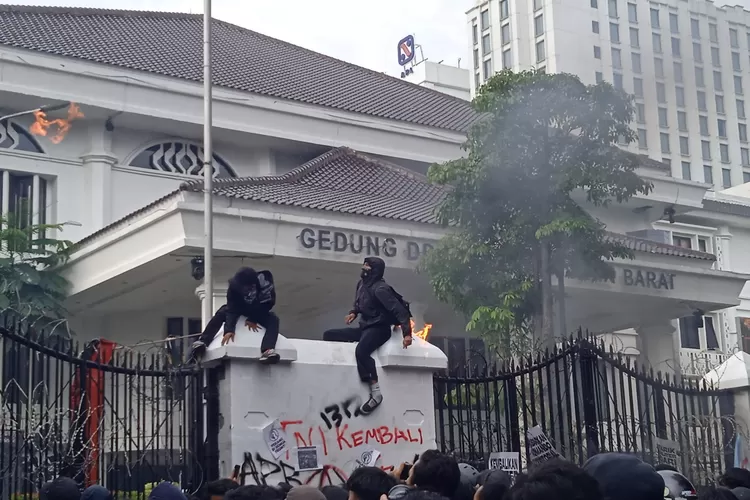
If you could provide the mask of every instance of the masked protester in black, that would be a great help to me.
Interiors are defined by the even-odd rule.
[[[260,362],[266,364],[274,364],[280,360],[280,355],[274,351],[279,332],[279,317],[271,311],[275,303],[276,297],[272,274],[268,271],[256,272],[253,268],[245,267],[237,271],[234,277],[230,279],[227,294],[227,303],[219,309],[207,325],[199,340],[194,343],[190,359],[196,359],[202,355],[208,345],[214,338],[224,323],[224,330],[223,345],[234,341],[236,325],[240,315],[246,317],[245,325],[252,331],[258,331],[258,325],[263,326],[265,330],[261,344],[261,353]]]
[[[412,335],[409,312],[391,286],[384,281],[385,263],[381,258],[369,257],[364,260],[361,273],[361,278],[357,285],[354,304],[352,309],[345,319],[346,323],[350,324],[359,316],[359,328],[332,329],[324,332],[323,340],[339,342],[358,342],[355,352],[358,372],[361,380],[370,386],[370,397],[359,409],[364,416],[370,414],[379,406],[383,399],[380,389],[374,359],[370,355],[390,339],[392,326],[400,326],[403,334],[403,347],[407,348],[412,342]]]

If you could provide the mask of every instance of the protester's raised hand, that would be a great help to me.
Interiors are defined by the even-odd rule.
[[[354,313],[349,313],[345,318],[345,323],[348,325],[352,323],[356,318],[358,316]]]
[[[223,337],[221,342],[221,346],[227,345],[228,343],[233,342],[234,342],[235,337],[235,333],[233,332],[226,332]]]
[[[245,326],[252,331],[255,332],[259,331],[259,329],[258,324],[248,320],[245,321]]]

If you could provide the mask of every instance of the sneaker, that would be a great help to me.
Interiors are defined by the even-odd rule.
[[[277,364],[280,360],[280,354],[276,353],[274,349],[269,349],[264,351],[258,361],[262,364]]]
[[[192,349],[188,358],[189,363],[193,362],[197,362],[205,353],[206,349],[206,344],[199,340],[192,343]]]
[[[365,416],[370,414],[381,404],[382,400],[378,401],[371,396],[359,409],[361,415]]]

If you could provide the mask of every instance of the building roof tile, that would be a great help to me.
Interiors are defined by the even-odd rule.
[[[458,132],[466,132],[478,116],[467,101],[364,68],[222,21],[213,20],[214,54],[213,60],[215,85],[282,99]],[[85,8],[41,7],[0,5],[0,45],[15,47],[199,82],[203,80],[203,15]]]

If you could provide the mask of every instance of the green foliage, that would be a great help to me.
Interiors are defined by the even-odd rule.
[[[616,147],[619,138],[631,142],[635,136],[629,125],[634,114],[631,98],[606,83],[586,87],[575,75],[506,71],[493,76],[480,90],[473,104],[484,117],[473,127],[464,146],[468,157],[432,166],[428,174],[432,182],[452,187],[437,213],[441,223],[459,228],[422,259],[421,268],[428,273],[436,296],[470,318],[466,329],[478,332],[498,347],[499,353],[509,355],[526,352],[532,331],[539,331],[538,319],[552,311],[545,311],[542,281],[555,274],[590,280],[612,279],[614,271],[608,260],[633,257],[626,247],[607,238],[604,224],[581,207],[582,202],[604,208],[614,201],[622,203],[638,193],[648,193],[653,187],[637,175],[638,157]]]
[[[67,312],[64,305],[70,283],[59,274],[59,267],[67,262],[74,247],[70,241],[50,238],[46,236],[52,231],[63,231],[64,224],[28,224],[28,217],[22,209],[20,214],[11,213],[9,217],[0,220],[0,302],[0,311],[15,320],[21,320],[34,327],[35,332],[44,330],[46,334],[69,335],[66,318]]]

